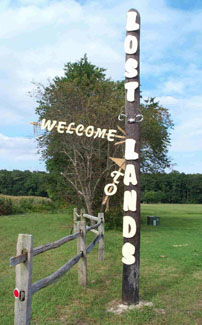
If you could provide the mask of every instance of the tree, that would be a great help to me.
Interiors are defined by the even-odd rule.
[[[73,122],[87,126],[91,125],[97,128],[114,129],[119,122],[117,118],[125,101],[124,82],[115,82],[105,77],[105,69],[99,68],[89,62],[86,55],[79,61],[74,63],[66,63],[64,70],[64,77],[57,77],[46,86],[41,85],[37,85],[36,93],[38,105],[35,112],[39,115],[39,120],[46,119]],[[49,172],[55,175],[55,179],[61,183],[60,179],[62,178],[70,184],[79,198],[84,201],[89,214],[93,214],[93,202],[97,201],[101,201],[103,194],[103,187],[109,176],[109,171],[112,167],[112,162],[107,158],[111,156],[123,158],[124,150],[123,145],[115,146],[114,143],[101,138],[78,136],[71,134],[60,134],[54,129],[50,132],[45,131],[38,139],[38,143],[39,151],[46,163],[47,168]],[[169,166],[170,162],[167,156],[167,148],[170,142],[170,130],[172,123],[170,116],[167,110],[159,105],[154,99],[149,99],[142,106],[142,112],[144,116],[144,121],[142,124],[142,158],[141,162],[142,170],[152,171],[153,170],[163,169]],[[123,121],[121,126],[124,127]]]
[[[170,132],[174,125],[172,121],[168,110],[160,105],[159,102],[155,101],[155,98],[148,98],[141,106],[141,112],[144,116],[144,120],[141,125],[141,172],[162,172],[165,168],[170,167],[171,162],[168,156],[168,148],[171,141],[170,136]]]

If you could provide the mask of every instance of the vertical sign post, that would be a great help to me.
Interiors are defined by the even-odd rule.
[[[139,109],[140,105],[139,62],[140,24],[140,15],[136,10],[132,9],[127,12],[126,37],[124,47],[126,56],[125,67],[125,84],[126,98],[125,102],[126,118],[126,132],[125,155],[126,166],[124,178],[124,199],[123,208],[124,212],[123,223],[123,230],[124,244],[122,250],[123,273],[122,290],[122,302],[126,304],[139,304],[139,279],[140,257],[140,161],[140,126],[139,122],[143,119]]]

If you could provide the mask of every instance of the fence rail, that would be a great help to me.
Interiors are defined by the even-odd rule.
[[[80,253],[71,259],[61,267],[55,272],[49,276],[34,283],[31,288],[31,293],[32,295],[41,289],[46,287],[50,285],[56,281],[67,272],[78,262],[82,255],[82,252],[80,252]]]
[[[48,251],[48,250],[57,248],[69,241],[70,241],[80,236],[79,232],[78,232],[71,235],[69,235],[60,239],[57,241],[43,245],[40,246],[33,249],[33,256],[35,256],[44,252]],[[27,258],[27,253],[25,253],[18,256],[12,257],[10,259],[10,266],[16,266],[16,265],[21,263],[26,262]]]
[[[31,299],[34,294],[41,289],[50,285],[55,282],[72,268],[76,264],[78,263],[78,281],[81,286],[86,286],[87,282],[87,256],[99,241],[98,254],[98,260],[104,260],[104,214],[99,212],[98,217],[96,217],[85,214],[83,209],[79,215],[76,208],[73,213],[74,230],[74,234],[66,236],[54,242],[39,246],[40,247],[33,248],[33,239],[32,235],[23,234],[19,234],[17,244],[17,256],[10,258],[10,266],[14,266],[16,267],[15,312],[15,325],[19,325],[30,324],[31,320]],[[66,243],[77,238],[77,255],[72,258],[56,271],[47,277],[39,280],[32,284],[32,263],[33,257],[52,249],[57,248]],[[86,233],[90,231],[97,234],[96,238],[86,248]],[[85,218],[98,222],[95,224],[90,226],[86,226]]]

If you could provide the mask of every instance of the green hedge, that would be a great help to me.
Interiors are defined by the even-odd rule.
[[[49,211],[55,210],[55,205],[52,200],[46,198],[38,197],[16,197],[0,195],[0,215],[6,215],[22,213],[28,212],[32,212]]]

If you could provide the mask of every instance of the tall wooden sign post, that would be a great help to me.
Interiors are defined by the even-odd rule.
[[[124,244],[122,250],[123,273],[122,290],[122,302],[126,304],[139,304],[139,280],[140,258],[140,160],[140,121],[143,119],[139,109],[140,105],[139,60],[140,32],[140,15],[136,10],[132,9],[127,12],[126,36],[124,46],[126,55],[125,68],[125,87],[126,95],[125,106],[126,122],[125,126],[126,130],[125,156],[126,166],[124,178],[124,199],[123,208],[124,212],[123,223],[123,230]]]

